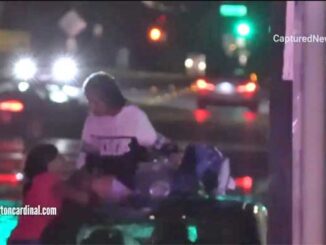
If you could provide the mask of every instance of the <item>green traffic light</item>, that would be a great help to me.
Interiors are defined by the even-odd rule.
[[[224,17],[242,17],[246,15],[247,15],[247,8],[245,5],[241,5],[235,4],[237,5],[227,4],[223,4],[222,6],[221,4],[219,11],[220,9],[220,15]]]
[[[248,24],[242,23],[243,24],[239,24],[237,28],[237,31],[239,35],[243,36],[247,36],[250,32],[250,28]]]
[[[252,30],[251,26],[247,23],[245,22],[241,22],[236,25],[236,32],[239,36],[243,37],[247,37],[251,35],[252,31]]]

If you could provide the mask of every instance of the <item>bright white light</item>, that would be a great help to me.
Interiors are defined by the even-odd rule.
[[[234,87],[231,83],[227,82],[222,82],[222,83],[218,85],[218,89],[221,93],[230,94],[234,92]]]
[[[198,68],[201,72],[202,71],[206,70],[206,62],[202,61],[198,63]]]
[[[250,28],[248,24],[244,23],[240,24],[237,28],[237,32],[242,36],[247,36],[250,32]]]
[[[247,55],[242,54],[242,55],[239,56],[239,63],[244,66],[245,65],[247,64],[248,59]]]
[[[18,84],[18,88],[20,92],[24,92],[28,90],[30,86],[29,83],[25,82],[21,82]]]
[[[263,211],[266,216],[268,215],[268,211],[266,207],[264,205],[262,208],[262,213]]]
[[[17,173],[16,176],[16,180],[20,181],[23,180],[24,176],[22,173]]]
[[[68,101],[68,97],[64,92],[60,91],[54,91],[50,93],[50,100],[56,103],[64,103]]]
[[[48,84],[50,85],[46,85],[46,89],[47,87],[48,91],[52,92],[61,90],[60,89],[60,87],[58,85],[54,84]]]
[[[80,88],[72,86],[66,85],[64,85],[62,91],[67,95],[71,97],[78,97],[80,94]]]
[[[254,207],[253,213],[254,211],[254,214],[258,214],[259,210],[259,208],[256,204]]]
[[[23,58],[18,61],[18,62],[14,64],[14,68],[13,71],[14,75],[17,79],[26,80],[32,79],[35,75],[37,71],[37,67],[35,62],[30,58]]]
[[[61,57],[63,58],[59,58],[54,64],[52,70],[52,75],[55,80],[63,82],[67,82],[75,79],[77,75],[78,71],[78,68],[76,63],[72,58],[68,57]]]
[[[192,67],[194,63],[193,59],[189,58],[188,57],[185,61],[185,67],[187,68],[191,68]]]
[[[238,37],[236,41],[237,45],[237,46],[241,47],[239,48],[245,47],[246,43],[246,42],[245,38],[239,37],[239,39]]]

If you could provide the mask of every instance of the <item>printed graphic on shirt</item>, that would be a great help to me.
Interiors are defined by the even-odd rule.
[[[96,141],[96,145],[97,145],[101,156],[120,156],[125,154],[131,151],[130,146],[131,141],[132,143],[132,137],[121,136],[115,137],[109,137],[92,135],[93,140]]]

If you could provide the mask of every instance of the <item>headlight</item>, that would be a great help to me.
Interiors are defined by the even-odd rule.
[[[20,92],[24,92],[28,90],[30,86],[31,85],[27,82],[21,82],[18,84],[18,88]]]
[[[78,71],[77,63],[71,58],[69,57],[62,57],[55,61],[52,68],[52,75],[55,80],[63,82],[67,82],[75,79],[77,75]]]
[[[185,67],[189,69],[190,68],[192,68],[194,63],[193,59],[189,58],[188,57],[185,61]]]
[[[231,94],[233,93],[235,89],[233,85],[234,84],[232,84],[228,82],[224,82],[220,83],[217,87],[219,92],[226,94]]]
[[[206,62],[202,61],[198,63],[198,69],[201,71],[205,71],[206,69]]]
[[[67,95],[71,97],[78,97],[81,93],[81,89],[77,87],[66,85],[64,85],[62,89],[63,92]]]
[[[52,93],[51,91],[49,98],[50,96],[50,100],[56,103],[64,103],[68,101],[69,99],[67,95],[64,92],[60,91],[53,91]]]
[[[35,61],[32,60],[34,59],[28,58],[23,58],[19,60],[14,64],[14,66],[13,73],[16,78],[22,80],[28,80],[34,78],[35,75],[37,71],[37,67]]]

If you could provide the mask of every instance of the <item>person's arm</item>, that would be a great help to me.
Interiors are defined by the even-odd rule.
[[[60,195],[63,199],[69,199],[85,205],[88,204],[89,200],[90,200],[90,196],[88,192],[84,191],[78,189],[73,187],[66,183],[59,183],[61,184],[57,184],[54,188],[54,191],[56,195]]]
[[[215,194],[220,195],[224,195],[226,192],[227,191],[230,178],[230,162],[228,158],[225,158],[222,163],[220,170],[218,174],[218,185]]]
[[[87,153],[95,152],[99,151],[98,150],[95,146],[91,144],[91,136],[92,132],[91,127],[91,119],[89,115],[85,121],[84,126],[82,131],[81,142],[81,147],[79,155],[77,161],[77,169],[81,169],[85,164],[86,156]]]
[[[71,176],[69,180],[65,181],[61,181],[56,184],[53,188],[54,193],[64,199],[70,199],[82,204],[86,204],[89,202],[90,198],[91,181],[92,181],[90,176],[84,172],[82,171],[77,171]]]
[[[154,145],[157,139],[157,134],[153,126],[148,117],[140,108],[137,114],[137,122],[136,126],[137,128],[136,135],[138,142],[141,146],[148,147],[150,147]]]

